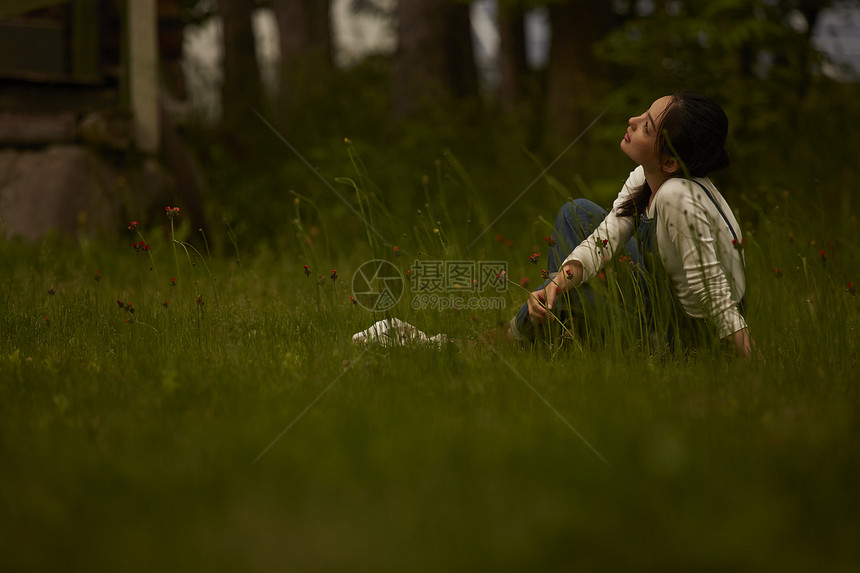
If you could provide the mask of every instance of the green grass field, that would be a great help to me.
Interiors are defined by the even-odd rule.
[[[356,347],[350,337],[383,317],[349,302],[351,276],[365,260],[379,255],[405,270],[424,248],[428,256],[462,257],[464,241],[410,220],[399,257],[379,239],[373,252],[364,237],[351,238],[360,245],[332,260],[321,247],[236,253],[223,248],[215,258],[171,242],[166,218],[145,231],[152,250],[135,252],[133,232],[113,243],[48,241],[36,246],[0,241],[2,307],[0,327],[0,570],[183,571],[750,570],[855,571],[860,561],[860,463],[857,356],[858,299],[847,285],[860,278],[857,219],[846,216],[834,221],[778,201],[760,201],[746,247],[750,286],[748,321],[764,361],[733,360],[713,349],[685,356],[651,357],[638,350],[595,344],[528,349],[457,346]],[[510,317],[524,298],[516,284],[523,275],[537,285],[540,269],[526,259],[545,232],[534,224],[509,247],[490,238],[480,243],[478,257],[509,262],[506,308],[490,311],[412,309],[405,299],[390,312],[429,333],[465,339]],[[376,223],[383,235],[402,237],[400,224],[380,216]],[[462,219],[454,208],[446,209],[449,220]]]

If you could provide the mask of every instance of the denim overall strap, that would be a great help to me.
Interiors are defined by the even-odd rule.
[[[658,256],[658,248],[656,234],[656,225],[658,214],[656,206],[655,207],[653,217],[649,218],[644,214],[640,214],[635,233],[639,250],[645,259],[646,268],[650,267],[647,255]],[[655,269],[648,269],[652,271]]]
[[[654,277],[665,275],[662,263],[659,259],[659,254],[657,242],[657,219],[658,215],[656,205],[653,217],[649,218],[644,214],[640,214],[636,222],[635,238],[641,259],[641,265],[645,272],[637,273],[637,279],[643,296],[645,307],[645,312],[649,315],[651,314],[652,296],[659,293],[651,293],[656,285]],[[640,316],[640,321],[648,321],[648,316]]]

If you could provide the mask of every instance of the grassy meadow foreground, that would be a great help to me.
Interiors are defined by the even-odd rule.
[[[412,222],[397,250],[369,235],[374,251],[357,248],[333,258],[322,249],[301,254],[223,248],[210,257],[203,242],[174,243],[167,219],[118,240],[70,244],[50,239],[35,247],[0,241],[0,570],[11,571],[531,570],[536,571],[664,569],[854,571],[860,561],[860,465],[857,333],[860,317],[854,285],[860,274],[857,218],[836,221],[773,201],[761,204],[746,244],[750,283],[748,319],[763,360],[730,360],[718,351],[653,358],[635,349],[590,344],[528,349],[457,346],[357,347],[350,336],[384,317],[350,301],[352,275],[365,260],[382,257],[405,272],[422,251],[429,256],[466,259],[464,240]],[[486,310],[412,308],[409,292],[390,313],[430,333],[464,340],[509,318],[523,299],[520,276],[537,285],[541,268],[527,259],[546,232],[530,231],[508,244],[493,233],[470,258],[509,261],[505,308]],[[377,224],[383,235],[404,236],[392,221]]]

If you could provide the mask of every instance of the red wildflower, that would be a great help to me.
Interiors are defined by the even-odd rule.
[[[780,278],[782,277],[783,273],[782,269],[776,267],[771,269],[771,270],[775,277]]]
[[[845,289],[849,294],[854,295],[856,294],[856,290],[854,284],[850,281],[847,285],[846,289]]]
[[[331,271],[330,278],[332,281],[336,281],[338,277],[336,268]]]
[[[545,279],[549,278],[549,273],[546,268],[541,270],[541,275],[543,279]]]
[[[165,299],[163,302],[163,307],[167,308],[168,306],[168,301]]]
[[[121,300],[117,299],[116,301],[117,305],[121,308],[125,305],[124,304]]]
[[[164,209],[166,209],[166,214],[169,219],[174,219],[179,216],[180,208],[178,207],[172,207],[168,206]]]
[[[827,258],[826,253],[824,250],[821,250],[819,254],[819,255],[821,259],[822,263],[826,263]]]
[[[536,252],[529,256],[529,261],[533,264],[537,264],[538,261],[540,257],[540,252]]]
[[[202,307],[205,304],[202,298],[202,296],[198,296],[196,299],[196,303],[197,305]]]
[[[502,270],[497,276],[496,279],[499,284],[505,284],[507,280],[507,276],[506,271]]]
[[[520,279],[519,283],[522,288],[527,288],[530,282],[530,278],[525,276]]]
[[[498,234],[497,233],[496,240],[498,243],[502,243],[504,240],[504,238],[502,234]]]
[[[732,240],[732,244],[735,249],[739,251],[743,250],[745,246],[745,240],[743,237],[739,242],[736,238]]]
[[[95,269],[94,280],[99,281],[100,281],[102,277],[101,278],[100,271]]]
[[[506,246],[510,248],[511,247],[513,246],[513,242],[511,239],[507,239],[505,242]]]
[[[171,283],[170,285],[171,287],[175,287],[176,285],[176,279],[173,277],[171,277],[170,282]]]
[[[357,304],[357,300],[353,297],[355,296],[350,296],[349,299],[352,304]]]
[[[47,316],[45,316],[45,321],[47,325],[50,325],[50,321],[51,322],[49,317]]]
[[[131,230],[136,230],[139,226],[139,222],[135,221],[133,221],[128,225],[128,229]]]
[[[306,263],[303,268],[304,272],[305,275],[309,277],[311,273],[311,271],[308,265]]]
[[[401,254],[399,247],[395,246],[393,249],[394,255],[398,257],[402,255]]]
[[[406,270],[407,278],[411,280],[413,275],[413,270],[411,269]]]
[[[552,236],[548,236],[544,238],[544,240],[549,247],[554,247],[557,243],[557,242]]]
[[[607,280],[606,279],[606,275],[604,271],[599,271],[597,274],[597,276],[598,280],[603,281]]]

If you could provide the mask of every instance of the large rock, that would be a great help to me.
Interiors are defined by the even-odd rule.
[[[81,235],[90,236],[106,231],[114,232],[123,225],[127,209],[138,213],[154,200],[153,196],[164,192],[168,180],[154,160],[149,160],[133,174],[122,172],[108,163],[98,154],[87,147],[78,145],[54,145],[42,150],[0,149],[0,235],[8,237],[19,236],[30,243],[36,241],[52,231],[75,238]]]
[[[94,228],[114,228],[118,221],[119,203],[115,194],[107,188],[112,183],[110,170],[100,158],[84,147],[72,145],[55,145],[39,151],[0,150],[0,232],[8,237],[19,236],[28,241],[35,241],[54,229],[65,235],[75,236],[82,231],[86,232]]]

